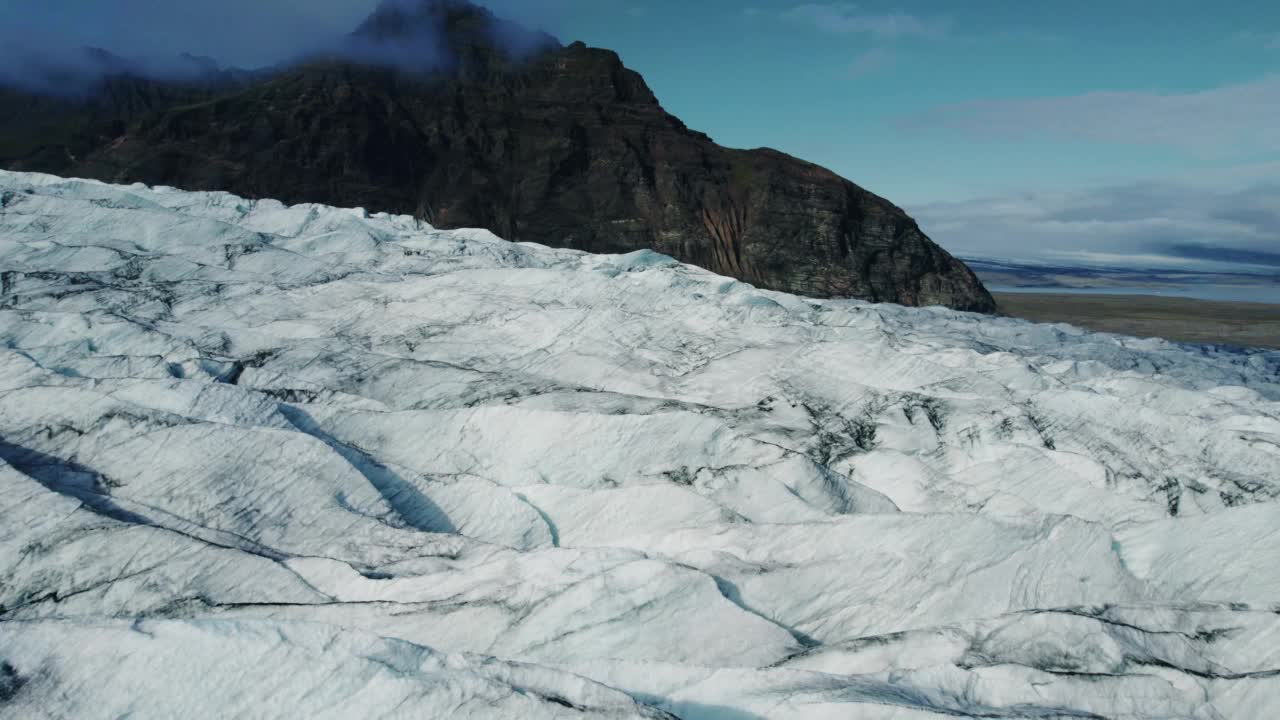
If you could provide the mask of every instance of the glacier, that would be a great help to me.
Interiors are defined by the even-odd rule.
[[[1280,354],[1121,337],[1011,319],[766,292],[650,252],[607,256],[504,241],[483,230],[440,231],[410,217],[0,171],[0,717],[395,717],[894,718],[1277,718],[1280,710]]]

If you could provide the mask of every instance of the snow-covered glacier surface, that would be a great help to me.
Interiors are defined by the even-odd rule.
[[[1188,347],[945,311],[806,299],[760,290],[651,253],[603,256],[505,242],[484,231],[438,231],[406,217],[0,172],[0,717],[330,717],[1029,718],[1277,718],[1280,703],[1280,354]]]

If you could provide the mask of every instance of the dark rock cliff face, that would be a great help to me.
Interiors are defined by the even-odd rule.
[[[351,36],[360,46],[410,51],[421,46],[424,30],[439,41],[431,73],[405,71],[400,51],[387,55],[398,68],[355,62],[349,54],[318,59],[261,77],[174,87],[142,80],[123,106],[103,100],[58,105],[38,139],[0,112],[0,163],[7,167],[242,194],[415,214],[440,227],[485,226],[504,238],[608,253],[650,248],[762,287],[821,297],[844,297],[992,312],[995,304],[971,270],[928,239],[903,210],[820,167],[772,150],[727,150],[665,112],[641,77],[623,66],[616,53],[575,43],[564,48],[550,38],[520,30],[460,0],[431,0],[406,11],[404,0],[382,8]]]

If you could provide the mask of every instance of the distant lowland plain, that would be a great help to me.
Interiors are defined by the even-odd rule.
[[[1155,268],[1092,267],[1011,262],[972,257],[964,259],[990,290],[1002,314],[1039,322],[1062,322],[1098,331],[1145,337],[1161,337],[1175,342],[1202,343],[1280,349],[1280,272],[1202,272]]]

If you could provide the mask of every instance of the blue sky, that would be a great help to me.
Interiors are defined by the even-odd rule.
[[[1280,270],[1280,3],[1257,0],[1111,0],[1023,0],[808,2],[789,0],[494,0],[486,4],[505,15],[548,30],[562,39],[615,49],[630,67],[642,73],[667,109],[726,146],[773,147],[824,165],[908,209],[940,243],[961,255],[1063,261]],[[246,66],[270,62],[292,41],[353,27],[375,0],[224,0],[220,3],[167,0],[117,0],[107,12],[100,0],[0,0],[0,12],[31,36],[54,33],[88,44],[128,43],[145,52],[195,51]]]
[[[1209,3],[1184,0],[1035,2],[1005,0],[866,2],[685,2],[618,0],[579,5],[551,18],[559,35],[617,49],[628,65],[643,73],[667,109],[724,144],[736,147],[771,146],[829,167],[911,211],[934,238],[959,254],[1024,260],[1267,272],[1280,270],[1280,3],[1249,0]]]
[[[1006,1],[861,3],[735,2],[603,1],[554,17],[559,34],[619,50],[627,64],[643,73],[667,108],[722,143],[737,147],[771,146],[822,163],[903,204],[917,204],[1029,189],[1064,190],[1280,159],[1279,119],[1233,130],[1270,136],[1268,149],[1243,136],[1238,143],[1187,112],[1168,121],[1191,125],[1154,138],[1143,123],[1122,123],[1114,134],[1071,132],[1070,124],[1100,112],[1086,97],[1061,109],[1063,128],[1044,116],[1057,111],[1023,104],[1036,99],[1077,97],[1106,91],[1136,95],[1104,104],[1103,112],[1131,111],[1135,119],[1158,107],[1160,95],[1187,95],[1263,81],[1280,69],[1280,28],[1280,4],[1245,0],[1219,3],[1173,1],[1154,2],[1010,2]],[[991,128],[993,112],[1006,117]]]

